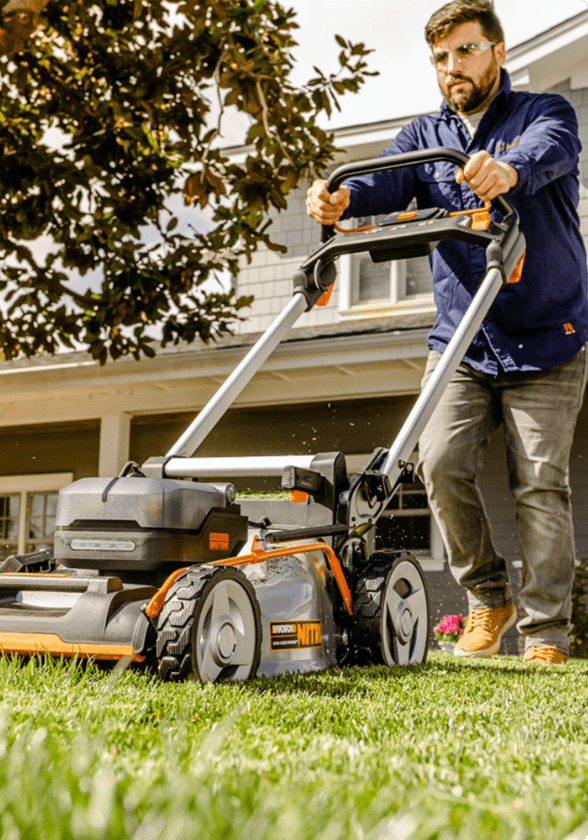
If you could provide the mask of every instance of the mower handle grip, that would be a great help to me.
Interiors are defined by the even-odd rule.
[[[470,159],[468,155],[458,150],[447,147],[438,147],[429,149],[416,150],[394,155],[385,155],[366,160],[350,162],[338,167],[329,177],[327,181],[327,188],[330,193],[334,192],[343,181],[350,177],[411,166],[415,166],[442,160],[452,162],[461,167],[465,166]],[[504,220],[512,216],[517,216],[516,212],[512,206],[502,195],[498,195],[490,204],[500,213]],[[322,240],[326,241],[334,234],[334,226],[324,226]]]

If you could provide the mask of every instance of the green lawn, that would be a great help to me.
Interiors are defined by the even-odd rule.
[[[0,835],[3,840],[58,840],[189,840],[329,840],[522,839],[584,840],[588,832],[588,662],[572,661],[562,669],[529,668],[513,657],[471,662],[432,652],[426,665],[416,668],[349,668],[307,676],[292,676],[225,685],[165,684],[138,672],[108,673],[67,663],[0,661]]]

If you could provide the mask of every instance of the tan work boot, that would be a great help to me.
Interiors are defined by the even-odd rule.
[[[514,625],[517,617],[516,607],[512,603],[504,607],[475,609],[470,611],[464,633],[457,642],[454,653],[459,656],[482,656],[487,657],[497,653],[500,647],[501,640],[504,633]]]
[[[531,646],[524,652],[524,659],[525,663],[547,665],[552,664],[561,665],[567,662],[568,656],[560,651],[554,646]]]

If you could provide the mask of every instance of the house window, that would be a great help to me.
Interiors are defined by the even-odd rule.
[[[27,534],[26,551],[34,551],[43,548],[51,548],[53,544],[53,537],[55,529],[55,522],[58,496],[58,492],[47,492],[43,493],[33,493],[27,494],[27,515],[26,522]]]
[[[13,554],[22,554],[39,550],[43,548],[52,548],[59,489],[72,481],[74,476],[70,473],[0,477],[0,562]]]
[[[362,253],[342,256],[340,260],[341,300],[341,309],[345,311],[392,307],[405,309],[412,306],[420,308],[433,306],[432,281],[428,258],[424,257],[390,262],[374,263],[368,253]],[[375,224],[380,217],[367,217],[351,220],[350,227]]]
[[[432,283],[428,260],[424,257],[393,262],[373,263],[369,254],[357,254],[352,260],[354,295],[353,303],[359,305],[373,302],[396,303],[405,300],[430,299],[432,292]]]
[[[376,526],[375,550],[392,550],[405,549],[422,561],[431,561],[443,568],[444,548],[440,533],[430,510],[425,489],[419,479],[415,477],[414,482],[409,484],[401,484]]]
[[[21,496],[16,494],[12,494],[6,496],[0,497],[0,524],[1,532],[0,559],[4,560],[9,554],[16,553],[18,542]]]

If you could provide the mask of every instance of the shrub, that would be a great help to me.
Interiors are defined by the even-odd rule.
[[[588,592],[588,556],[585,556],[576,568],[572,594],[572,614],[571,621],[573,626],[570,636],[571,643],[570,648],[570,655],[579,658],[588,659],[588,613],[586,607]]]

